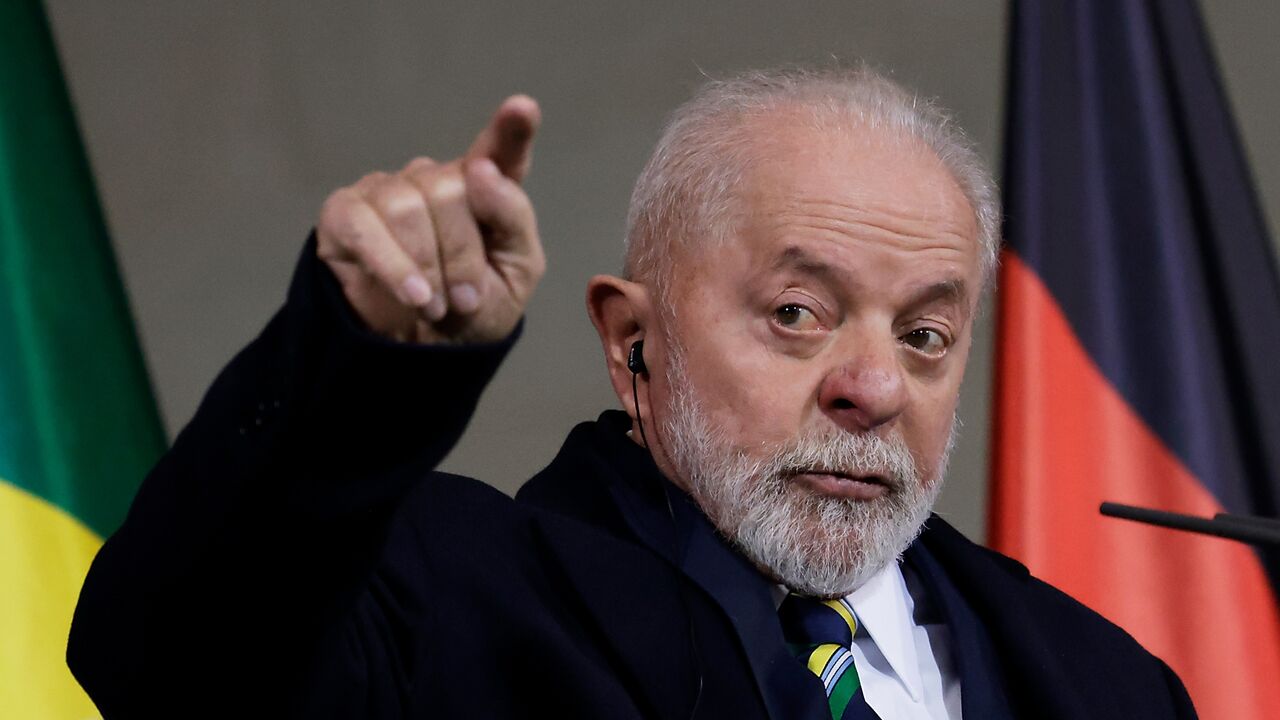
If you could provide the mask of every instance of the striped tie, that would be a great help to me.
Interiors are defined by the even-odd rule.
[[[845,599],[822,601],[797,595],[789,594],[778,610],[785,638],[793,652],[823,683],[828,699],[833,720],[879,720],[877,716],[867,703],[863,692],[851,649],[857,621],[852,608]]]

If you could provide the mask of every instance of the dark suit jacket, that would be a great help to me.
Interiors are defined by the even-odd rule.
[[[432,471],[463,430],[478,397],[509,347],[408,347],[378,340],[359,327],[309,244],[283,311],[219,376],[194,419],[145,482],[122,529],[110,538],[93,564],[77,609],[68,651],[71,668],[107,717],[180,716],[828,718],[822,687],[785,649],[766,581],[715,533],[693,503],[661,477],[646,452],[624,437],[625,416],[613,413],[573,430],[558,457],[512,500],[477,481]],[[1195,716],[1178,678],[1119,629],[1033,577],[1016,563],[972,544],[936,517],[906,556],[945,615],[961,680],[964,715],[970,718],[1169,718]]]

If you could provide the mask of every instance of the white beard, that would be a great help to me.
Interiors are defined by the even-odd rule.
[[[885,439],[871,433],[851,434],[831,424],[803,432],[791,441],[771,447],[754,446],[755,457],[747,455],[709,421],[688,378],[679,349],[673,349],[668,378],[674,400],[664,425],[664,442],[679,473],[687,480],[690,492],[715,527],[758,567],[795,592],[829,599],[848,595],[890,562],[896,562],[909,544],[917,537],[939,494],[955,435],[955,420],[936,475],[929,483],[922,482],[913,457],[897,431]],[[875,475],[888,481],[886,492],[872,501],[823,496],[790,479],[797,473],[814,467],[854,475]]]

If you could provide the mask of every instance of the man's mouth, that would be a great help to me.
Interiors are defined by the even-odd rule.
[[[791,479],[802,484],[823,495],[855,500],[873,500],[881,497],[891,490],[892,484],[887,476],[875,474],[851,474],[840,471],[818,468],[814,468],[791,473]]]

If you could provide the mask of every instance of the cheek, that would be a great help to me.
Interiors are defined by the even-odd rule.
[[[804,379],[775,372],[760,372],[752,376],[752,380],[742,383],[731,392],[724,393],[723,409],[729,415],[723,419],[724,427],[731,428],[738,445],[749,454],[774,451],[778,447],[792,444],[801,435],[823,420],[812,393],[811,384]]]
[[[930,480],[935,477],[939,468],[951,434],[956,406],[955,400],[936,403],[918,416],[918,421],[912,426],[913,436],[906,439],[915,456],[923,478]]]
[[[767,444],[790,439],[799,428],[807,406],[813,403],[805,380],[766,354],[758,346],[744,341],[727,340],[718,342],[694,359],[695,351],[691,350],[687,365],[696,396],[709,419],[736,445],[744,449],[763,443]]]
[[[792,441],[807,423],[812,423],[817,409],[817,390],[822,378],[822,369],[812,362],[780,354],[769,343],[767,320],[742,294],[740,284],[727,279],[745,276],[746,267],[732,272],[727,270],[697,286],[684,288],[682,312],[675,327],[685,351],[685,365],[697,399],[708,420],[734,444],[743,449]],[[729,269],[733,258],[725,258],[722,265]]]
[[[926,390],[915,413],[919,444],[912,447],[922,452],[919,458],[924,464],[921,469],[927,471],[930,477],[935,473],[951,435],[959,401],[959,394],[972,337],[967,333],[953,349],[958,354],[957,363],[949,369],[945,377],[940,378],[937,385]]]

